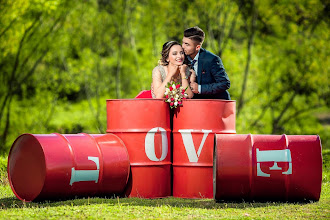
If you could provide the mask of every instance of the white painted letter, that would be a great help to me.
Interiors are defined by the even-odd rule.
[[[99,174],[99,158],[97,157],[88,156],[88,160],[93,161],[96,165],[97,169],[95,170],[76,170],[74,169],[76,168],[72,167],[71,171],[71,176],[70,185],[72,186],[74,182],[89,181],[95,181],[96,184],[98,182]]]
[[[190,133],[194,130],[190,129],[180,129],[179,132],[181,133],[183,141],[187,154],[188,158],[190,162],[198,162],[199,157],[200,155],[206,139],[208,135],[208,134],[212,132],[212,130],[202,130],[202,131],[204,134],[198,150],[196,154],[195,146],[193,142],[192,134]]]
[[[167,155],[168,151],[168,144],[167,133],[165,129],[160,127],[155,127],[148,131],[148,132],[145,138],[145,151],[148,158],[152,161],[161,161],[165,159]],[[160,158],[157,158],[156,154],[155,153],[155,146],[154,139],[155,133],[159,132],[160,131],[161,131],[162,141],[162,154]]]
[[[271,170],[282,170],[282,168],[278,167],[277,162],[287,162],[289,163],[289,167],[287,171],[281,173],[287,175],[293,174],[292,173],[292,165],[291,152],[289,149],[279,150],[265,150],[261,151],[257,148],[256,147],[257,167],[257,176],[270,177],[270,174],[266,173],[264,173],[261,169],[260,163],[263,162],[274,162],[273,166],[268,169]]]

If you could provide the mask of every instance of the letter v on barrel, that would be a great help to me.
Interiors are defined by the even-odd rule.
[[[204,145],[208,134],[212,132],[212,130],[202,130],[203,134],[203,138],[197,151],[196,153],[195,146],[193,141],[192,132],[195,130],[191,129],[180,129],[179,131],[181,134],[185,148],[188,158],[190,162],[198,162],[198,160],[199,158]]]

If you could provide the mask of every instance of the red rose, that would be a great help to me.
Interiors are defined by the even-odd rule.
[[[172,103],[174,100],[174,98],[171,98]]]
[[[177,90],[179,87],[180,89],[180,84],[176,85]]]
[[[179,101],[178,104],[181,105],[182,103],[182,101]]]
[[[170,105],[171,106],[173,106],[175,104],[171,102]]]
[[[166,95],[166,99],[170,98],[168,97],[170,96]]]
[[[173,87],[171,86],[169,88],[171,92],[173,89]]]
[[[182,94],[184,94],[185,90],[186,89],[182,89]]]

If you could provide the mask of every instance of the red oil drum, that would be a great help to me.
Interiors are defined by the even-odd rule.
[[[67,135],[55,134],[23,134],[16,139],[9,153],[7,170],[10,184],[14,193],[20,200],[29,201],[44,199],[67,198],[75,196],[83,196],[110,195],[123,193],[129,177],[129,159],[127,150],[123,142],[116,136],[112,134],[95,135],[81,134]]]
[[[235,128],[235,101],[217,100],[184,100],[183,105],[174,111],[173,124],[173,196],[184,198],[213,198],[213,160],[214,138],[214,133],[236,133]]]
[[[116,99],[114,100],[107,100],[107,132],[113,133],[122,139],[128,150],[131,168],[131,172],[125,195],[129,197],[154,198],[166,197],[171,195],[171,142],[170,117],[169,106],[161,99],[130,99],[122,100]]]
[[[321,142],[319,136],[312,135],[243,135],[216,134],[214,176],[215,180],[214,193],[215,200],[284,200],[288,201],[301,200],[319,200],[320,196],[322,179],[322,163]]]

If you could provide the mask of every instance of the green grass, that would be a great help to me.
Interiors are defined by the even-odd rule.
[[[172,218],[187,219],[185,218],[210,219],[218,218],[231,219],[296,219],[322,219],[330,217],[329,204],[330,198],[329,183],[323,184],[322,196],[319,202],[299,203],[266,202],[268,203],[251,202],[231,203],[233,202],[216,203],[210,199],[184,199],[168,198],[160,199],[116,198],[112,199],[100,198],[90,198],[53,202],[31,203],[25,203],[13,197],[13,194],[8,186],[1,186],[1,197],[0,201],[1,205],[0,218],[21,218],[60,219],[66,218],[75,219],[110,219],[115,218],[136,219],[140,219],[144,218],[149,219],[153,218],[164,219]]]
[[[323,149],[323,180],[321,196],[319,202],[303,202],[299,203],[277,202],[227,202],[217,203],[211,199],[179,199],[171,197],[160,199],[120,198],[83,198],[61,201],[49,201],[25,203],[17,199],[12,192],[7,180],[4,165],[6,165],[6,157],[0,157],[1,170],[0,195],[0,219],[101,219],[117,219],[121,218],[128,219],[225,219],[325,219],[330,218],[330,149]]]

